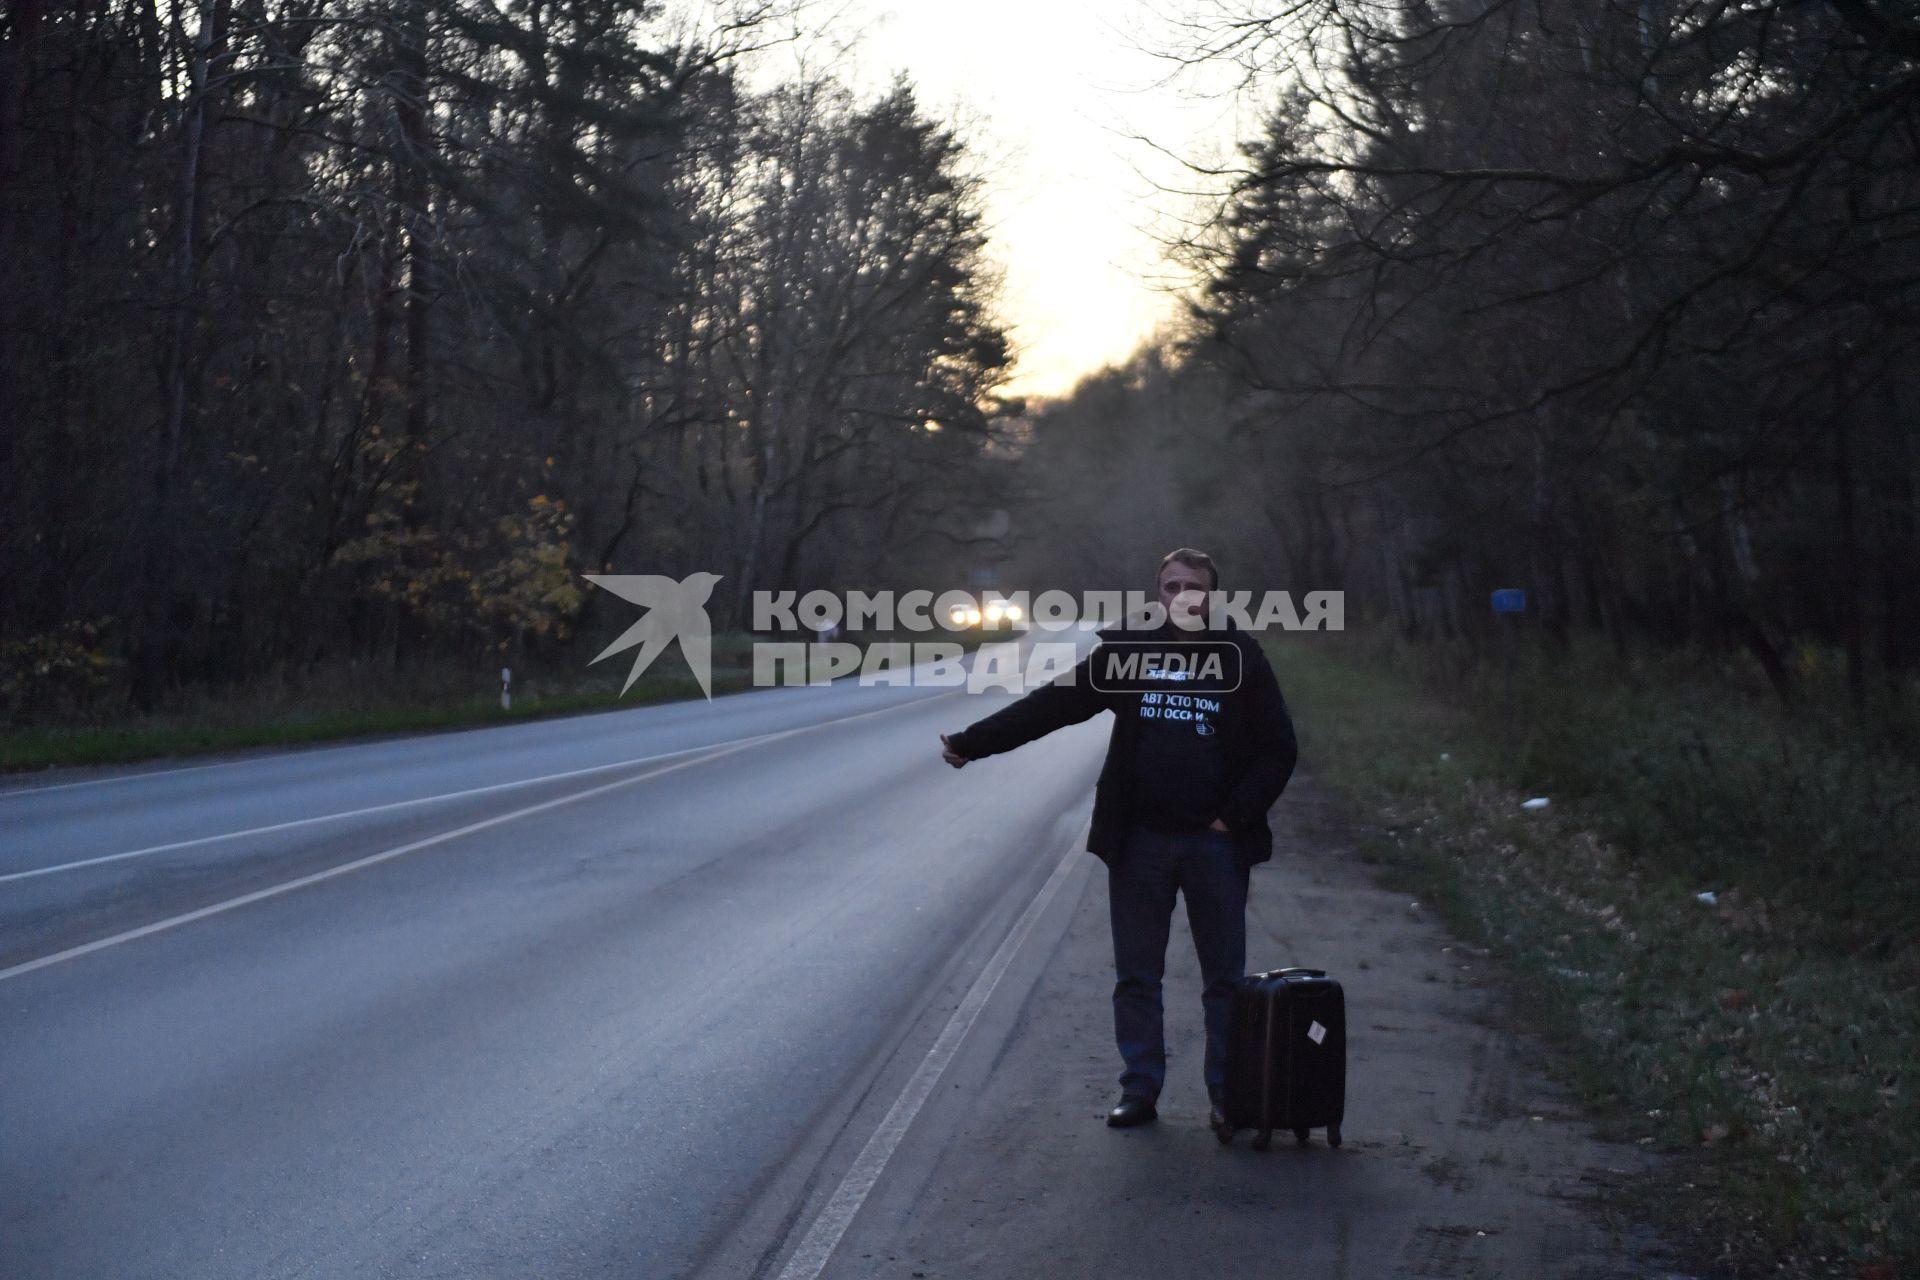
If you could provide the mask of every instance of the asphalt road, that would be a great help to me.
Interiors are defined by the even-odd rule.
[[[687,1274],[722,1250],[768,1264],[806,1190],[841,1173],[827,1161],[890,1104],[1080,836],[1106,730],[1094,722],[1035,743],[985,788],[939,762],[937,736],[987,712],[989,694],[839,686],[769,691],[585,717],[142,771],[43,776],[0,788],[0,1277],[663,1276]]]

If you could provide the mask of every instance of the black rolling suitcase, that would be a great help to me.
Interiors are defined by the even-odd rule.
[[[1318,969],[1289,968],[1248,976],[1237,993],[1229,1039],[1224,1126],[1217,1131],[1221,1143],[1229,1143],[1237,1129],[1255,1129],[1254,1149],[1267,1150],[1274,1129],[1291,1129],[1303,1145],[1313,1128],[1325,1127],[1329,1146],[1339,1147],[1344,1113],[1346,1038],[1344,996],[1340,984]]]

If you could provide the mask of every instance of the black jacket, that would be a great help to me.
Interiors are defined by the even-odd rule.
[[[1130,820],[1127,783],[1140,722],[1133,712],[1141,694],[1105,692],[1094,687],[1093,666],[1107,642],[1171,635],[1166,627],[1153,634],[1113,628],[1099,632],[1100,642],[1073,670],[948,738],[953,751],[972,760],[1009,751],[1057,729],[1087,720],[1102,711],[1116,711],[1105,761],[1096,786],[1088,849],[1109,863],[1121,852]],[[1220,816],[1234,837],[1240,862],[1249,866],[1269,859],[1273,848],[1267,814],[1282,793],[1296,764],[1297,748],[1291,720],[1272,668],[1257,640],[1230,623],[1189,638],[1233,642],[1240,650],[1241,676],[1238,688],[1222,694],[1221,731],[1230,771],[1228,799]]]

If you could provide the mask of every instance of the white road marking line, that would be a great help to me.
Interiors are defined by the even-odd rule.
[[[163,777],[184,773],[231,767],[260,761],[224,761],[214,763],[149,770],[112,777],[41,785],[28,784],[8,787],[0,792],[0,801],[57,791]],[[7,781],[19,781],[17,775]]]
[[[60,864],[0,874],[0,884],[86,868],[202,845],[268,834],[406,808],[459,799],[633,767],[686,754],[758,740],[762,734],[569,771],[377,805],[350,811],[314,816],[225,833],[187,839]],[[949,695],[937,695],[933,698],[911,699],[885,707],[803,727],[816,728]]]
[[[206,844],[211,844],[450,800],[636,766],[708,749],[704,747],[691,747],[675,751],[571,771],[365,807],[355,810],[314,816],[225,833],[193,838],[70,862],[16,872],[0,874],[1,883],[91,867]],[[710,746],[723,746],[742,740],[737,739]]]
[[[32,774],[17,774],[11,780],[0,776],[0,783],[15,782],[21,785],[0,785],[0,801],[71,789],[147,780],[192,772],[273,763],[293,756],[337,750],[346,750],[368,745],[365,741],[344,743],[315,743],[277,751],[255,758],[141,771],[112,777],[58,783],[36,784],[31,781]],[[651,709],[655,706],[671,707],[686,705],[678,700],[657,704],[643,704],[630,708],[617,707],[583,713],[580,718],[607,714],[618,711]],[[477,725],[438,731],[448,733],[462,733],[545,723],[541,720],[527,720],[517,724],[497,725]],[[1082,630],[1091,630],[1096,624],[1084,621],[1076,624]],[[720,697],[733,697],[737,694],[724,694]],[[749,694],[759,690],[741,690]]]
[[[269,753],[252,758],[140,771],[111,777],[42,784],[32,782],[33,774],[0,775],[0,802],[63,790],[139,781],[185,773],[275,763],[295,756],[381,745],[393,739],[377,735],[375,742],[316,742],[275,750],[270,747],[236,748],[242,750],[259,750]],[[657,707],[682,707],[692,700],[670,700],[665,702],[624,707],[614,707],[551,718],[538,718],[493,725],[479,724],[429,731],[425,737],[534,726],[564,719],[586,718],[626,711],[651,710]],[[718,695],[719,698],[730,698],[759,690],[750,689]]]
[[[933,1045],[779,1275],[778,1280],[817,1280],[879,1177],[1033,927],[1078,863],[1085,827],[1074,847],[1064,854],[1045,885],[1014,926],[960,1003]]]
[[[489,818],[243,895],[15,965],[0,970],[1,981],[171,929],[387,862],[400,856],[539,813],[787,737],[937,699],[940,694],[820,722],[743,739],[655,769]]]

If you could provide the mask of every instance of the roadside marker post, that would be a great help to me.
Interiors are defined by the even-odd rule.
[[[1508,618],[1512,620],[1498,624],[1501,633],[1503,650],[1503,693],[1502,772],[1511,766],[1515,732],[1514,689],[1515,631],[1526,607],[1526,590],[1517,588],[1494,589],[1491,596],[1492,609],[1497,619]]]

